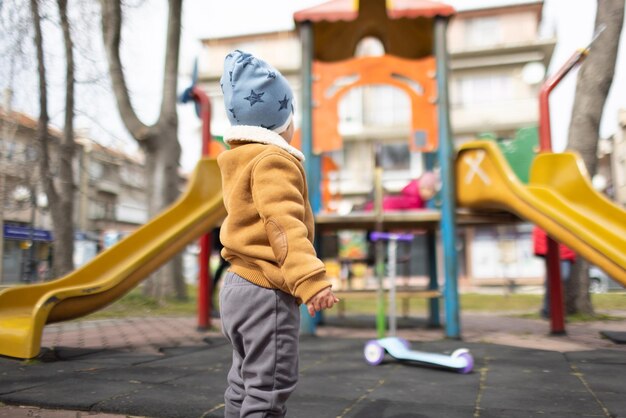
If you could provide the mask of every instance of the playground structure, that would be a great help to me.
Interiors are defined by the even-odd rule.
[[[460,338],[457,259],[455,244],[457,225],[469,225],[475,222],[497,223],[503,211],[534,223],[624,284],[626,279],[625,211],[593,189],[581,159],[573,153],[555,154],[551,152],[548,99],[550,93],[567,73],[585,58],[588,48],[578,52],[553,76],[544,83],[540,96],[540,154],[533,159],[531,167],[511,167],[494,141],[473,141],[464,145],[456,156],[453,148],[448,111],[446,30],[448,19],[455,13],[451,7],[438,2],[361,0],[355,2],[337,0],[295,13],[294,18],[299,25],[303,48],[303,97],[302,147],[307,159],[307,173],[310,179],[312,203],[318,214],[316,218],[318,229],[362,228],[380,231],[422,229],[428,230],[429,291],[438,289],[434,229],[440,227],[443,252],[445,318],[445,335],[452,338]],[[381,206],[382,191],[378,166],[374,177],[375,210],[372,214],[354,213],[337,215],[320,212],[323,195],[313,186],[319,184],[324,152],[342,148],[341,137],[336,133],[338,99],[352,88],[366,84],[387,84],[401,89],[409,96],[412,113],[409,146],[412,151],[420,151],[429,157],[436,156],[441,175],[440,211],[413,211],[401,213],[383,213]],[[563,303],[556,242],[550,239],[547,261],[551,295],[551,333],[564,333]],[[365,36],[377,37],[385,47],[385,56],[352,58],[357,44]],[[430,299],[430,324],[438,323],[437,299]],[[426,158],[426,169],[432,169],[432,158]],[[314,332],[314,322],[309,322],[307,331]],[[382,246],[378,243],[377,256],[381,258]]]
[[[517,177],[493,141],[474,141],[463,146],[457,156],[453,150],[448,112],[446,26],[455,10],[440,2],[362,0],[359,4],[346,0],[335,0],[294,15],[301,31],[303,50],[303,108],[301,136],[313,208],[317,211],[318,228],[337,229],[355,226],[383,231],[393,229],[427,229],[428,235],[430,289],[438,289],[434,232],[439,226],[443,247],[444,272],[445,334],[451,338],[460,338],[459,307],[457,283],[456,224],[471,224],[477,218],[497,223],[503,210],[533,222],[626,285],[626,212],[593,190],[583,165],[575,153],[553,154],[546,148],[533,162],[527,185]],[[51,282],[7,289],[0,292],[0,355],[31,359],[39,353],[42,330],[46,324],[75,318],[97,310],[118,299],[184,247],[215,227],[225,215],[221,196],[219,170],[214,160],[203,158],[198,165],[185,194],[169,208],[135,232],[82,267],[62,278]],[[320,180],[321,152],[330,147],[341,147],[341,137],[336,136],[336,123],[324,127],[323,120],[336,120],[337,100],[351,88],[370,83],[392,84],[409,94],[413,109],[412,128],[408,140],[412,150],[436,154],[442,179],[441,209],[389,214],[381,210],[380,172],[376,173],[376,209],[373,213],[342,216],[319,213],[321,202]],[[357,41],[368,34],[382,39],[389,56],[351,59]],[[338,87],[332,96],[325,93],[337,81],[322,75],[327,73],[342,78],[355,72],[366,72],[361,78]],[[431,323],[438,323],[438,298],[431,298],[430,303]],[[208,108],[208,101],[193,87],[189,97]],[[209,138],[210,128],[204,117],[203,138]],[[303,332],[313,332],[314,323],[303,324]],[[472,210],[458,215],[457,206]],[[207,140],[205,153],[210,153]]]
[[[429,153],[436,151],[443,186],[440,195],[441,211],[421,211],[410,216],[399,214],[394,218],[398,227],[427,229],[427,246],[430,250],[429,263],[430,289],[438,289],[434,249],[436,237],[434,228],[440,220],[444,256],[446,335],[455,338],[460,336],[457,281],[457,265],[454,256],[456,234],[453,167],[453,152],[448,111],[446,30],[449,17],[454,14],[454,9],[446,4],[431,1],[403,2],[364,0],[358,2],[335,0],[295,13],[294,18],[299,26],[302,44],[303,107],[301,132],[302,150],[305,155],[312,207],[316,212],[318,229],[341,229],[349,225],[366,229],[368,225],[381,232],[390,227],[390,215],[382,213],[381,200],[382,190],[380,166],[375,170],[375,211],[370,214],[347,215],[319,214],[321,207],[321,193],[316,186],[320,183],[321,153],[341,148],[341,138],[337,133],[337,103],[346,92],[355,87],[368,84],[386,84],[399,88],[408,95],[412,108],[411,129],[408,141],[411,150]],[[385,56],[353,58],[357,43],[366,36],[373,36],[379,39],[385,47]],[[430,324],[439,325],[438,298],[430,298]],[[314,322],[309,320],[303,327],[303,332],[314,333]],[[382,242],[377,245],[377,258],[384,257]]]

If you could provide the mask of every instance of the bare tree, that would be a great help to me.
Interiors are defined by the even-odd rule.
[[[58,241],[63,243],[62,248],[55,247],[55,260],[59,260],[53,267],[55,273],[65,274],[73,269],[74,234],[73,217],[74,183],[72,167],[75,151],[74,128],[73,124],[74,114],[74,93],[75,81],[74,70],[75,66],[74,59],[74,49],[70,23],[68,17],[67,0],[57,0],[64,43],[66,67],[65,72],[65,106],[63,136],[60,144],[58,168],[60,181],[57,190],[51,180],[52,176],[49,170],[42,172],[46,192],[54,221],[54,231]]]
[[[569,128],[568,147],[580,153],[591,176],[595,175],[597,168],[597,151],[599,136],[599,128],[604,106],[613,80],[621,30],[623,25],[625,0],[598,0],[595,24],[596,31],[603,27],[604,29],[590,50],[589,55],[583,63],[577,78],[576,91],[571,122]],[[590,300],[589,289],[588,263],[579,257],[573,268],[572,274],[567,286],[566,309],[568,314],[576,313],[593,314],[593,307]]]
[[[163,93],[159,117],[153,125],[149,126],[141,121],[132,105],[120,57],[120,48],[122,21],[122,9],[120,0],[100,0],[102,12],[102,30],[113,90],[122,120],[127,129],[146,154],[146,166],[148,177],[149,214],[154,215],[175,200],[179,193],[178,182],[178,164],[181,152],[181,148],[177,138],[178,119],[176,110],[177,92],[177,77],[181,30],[181,18],[182,0],[170,0],[166,45],[166,53],[163,84]],[[187,299],[187,293],[182,274],[181,259],[177,258],[160,271],[155,277],[148,281],[145,290],[147,294],[160,300],[173,289],[178,299]]]
[[[53,277],[65,274],[73,269],[74,230],[73,225],[73,180],[72,163],[74,152],[73,119],[74,97],[74,70],[73,49],[70,26],[67,14],[67,0],[61,0],[57,2],[63,35],[66,59],[66,78],[65,119],[64,133],[59,145],[56,162],[58,173],[56,182],[52,172],[52,165],[50,148],[51,138],[48,131],[49,120],[48,107],[48,94],[42,25],[39,0],[31,0],[30,4],[34,31],[34,38],[38,65],[39,97],[40,110],[38,119],[37,134],[37,141],[39,145],[39,164],[41,180],[47,196],[53,223],[53,230],[55,238],[54,253],[52,272]]]

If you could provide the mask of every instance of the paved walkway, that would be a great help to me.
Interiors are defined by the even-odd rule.
[[[291,417],[484,417],[616,417],[626,413],[626,345],[619,345],[601,337],[600,331],[626,332],[626,320],[568,324],[566,336],[550,336],[547,321],[484,314],[463,314],[462,319],[463,342],[443,339],[443,331],[419,328],[401,329],[399,335],[412,341],[414,349],[432,352],[450,352],[459,347],[469,347],[476,361],[475,373],[465,375],[429,368],[403,365],[389,359],[379,367],[366,366],[362,358],[363,341],[375,337],[373,329],[351,329],[327,326],[319,328],[318,337],[304,337],[301,346],[301,378],[298,389],[289,403]],[[47,418],[88,417],[110,418],[130,416],[163,417],[217,417],[223,414],[222,394],[230,355],[229,347],[219,332],[197,332],[194,318],[130,318],[59,323],[46,327],[42,343],[46,348],[39,360],[25,362],[0,357],[0,403],[0,417],[38,417]],[[612,314],[626,317],[626,311]]]

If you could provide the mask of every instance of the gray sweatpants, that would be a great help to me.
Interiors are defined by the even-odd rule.
[[[228,387],[225,393],[225,418],[285,417],[286,413],[286,401],[295,388],[298,377],[298,361],[299,309],[294,297],[278,290],[267,289],[253,284],[233,273],[227,272],[220,295],[220,310],[223,332],[233,347],[232,365],[228,375]]]

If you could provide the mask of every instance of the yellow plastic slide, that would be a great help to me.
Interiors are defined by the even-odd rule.
[[[583,162],[579,155],[571,152],[539,154],[533,162],[528,185],[521,184],[494,142],[490,141],[473,141],[462,146],[456,160],[457,197],[459,206],[479,210],[498,209],[510,211],[538,225],[556,240],[568,246],[591,263],[597,265],[613,278],[626,286],[626,211],[593,189]]]
[[[222,201],[220,172],[215,160],[203,159],[197,166],[185,193],[172,205],[148,223],[77,270],[59,279],[41,284],[29,285],[6,289],[0,292],[0,355],[22,358],[33,358],[39,353],[43,327],[48,323],[63,321],[89,314],[111,303],[123,295],[194,240],[209,231],[223,219],[226,213]]]

